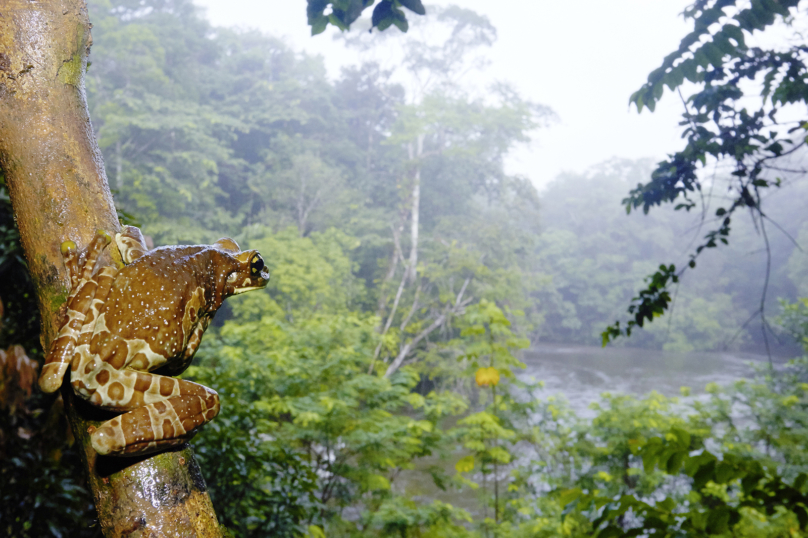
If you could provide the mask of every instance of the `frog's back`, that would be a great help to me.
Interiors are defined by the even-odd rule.
[[[90,351],[97,356],[106,357],[106,361],[118,369],[125,367],[143,371],[153,370],[181,355],[196,324],[207,303],[206,290],[212,278],[207,270],[208,248],[203,246],[179,246],[159,248],[149,252],[118,272],[95,328]]]

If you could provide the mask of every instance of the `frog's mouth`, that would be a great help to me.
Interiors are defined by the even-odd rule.
[[[235,285],[232,295],[235,295],[250,291],[264,288],[268,284],[270,276],[268,272],[264,270],[259,278],[249,277],[245,279],[239,285],[236,281],[238,276],[237,274],[231,275],[231,278],[236,277],[232,280]]]

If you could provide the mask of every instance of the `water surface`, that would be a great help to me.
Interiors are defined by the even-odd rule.
[[[631,348],[606,348],[583,346],[545,344],[534,346],[522,353],[521,359],[528,367],[517,375],[523,379],[533,378],[546,384],[541,396],[563,393],[577,413],[587,416],[587,406],[605,392],[644,395],[654,390],[668,396],[680,395],[680,387],[690,387],[694,394],[702,393],[706,384],[712,382],[726,384],[741,378],[750,378],[753,373],[753,364],[765,364],[769,361],[765,355],[736,352],[703,352],[679,353]]]

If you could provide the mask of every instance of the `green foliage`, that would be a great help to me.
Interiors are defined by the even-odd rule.
[[[769,517],[776,528],[761,529],[761,535],[770,535],[767,531],[776,530],[778,519],[796,518],[803,531],[808,523],[807,498],[803,490],[806,474],[798,474],[792,485],[781,477],[772,461],[750,453],[736,444],[724,442],[718,456],[706,449],[703,427],[694,431],[692,423],[671,427],[661,436],[646,437],[656,432],[646,429],[634,433],[629,440],[631,454],[642,461],[643,470],[637,477],[660,471],[668,475],[690,477],[687,486],[690,491],[684,497],[672,495],[648,503],[638,495],[611,492],[599,490],[586,494],[580,487],[561,492],[562,503],[576,503],[574,509],[583,512],[590,511],[597,536],[653,534],[663,536],[707,536],[722,535],[736,527],[742,529],[755,517],[765,523]],[[631,531],[625,534],[625,516],[628,511],[639,524],[631,524]],[[769,393],[765,401],[783,400],[782,394]],[[769,427],[771,423],[759,415],[757,426]],[[705,414],[702,409],[701,418],[718,419],[718,414]],[[735,397],[742,389],[729,390],[729,397]],[[777,431],[783,433],[787,430],[781,424]]]
[[[604,347],[613,339],[623,334],[627,337],[631,335],[632,327],[643,327],[644,323],[662,315],[671,301],[668,285],[678,283],[679,279],[674,264],[666,266],[662,263],[657,271],[645,279],[647,287],[639,292],[638,296],[632,299],[632,303],[627,311],[635,317],[626,324],[625,329],[621,329],[619,320],[609,327],[602,333],[602,343]]]
[[[596,439],[610,439],[603,449],[610,457],[623,455],[628,472],[622,482],[629,488],[579,479],[557,490],[559,502],[567,506],[567,517],[585,518],[592,522],[594,536],[615,536],[655,535],[664,536],[776,536],[803,535],[808,525],[805,446],[806,380],[808,376],[808,358],[791,362],[778,372],[762,368],[753,381],[741,380],[726,388],[711,383],[705,388],[710,397],[672,407],[659,397],[640,406],[658,415],[644,423],[627,415],[626,410],[612,408],[609,412],[600,411],[586,432]],[[604,420],[619,429],[598,433],[598,427]],[[613,439],[626,441],[625,447],[615,446]],[[593,471],[602,462],[592,458]],[[626,479],[629,475],[635,478],[634,486]],[[800,311],[800,306],[790,305],[792,311]],[[641,480],[646,480],[646,488],[639,485]]]
[[[419,379],[405,368],[390,379],[367,373],[377,338],[377,318],[348,310],[343,287],[328,281],[329,270],[347,261],[347,253],[328,241],[318,242],[332,258],[327,262],[309,238],[283,233],[253,240],[251,247],[273,245],[285,258],[274,262],[286,269],[267,296],[246,297],[234,306],[234,319],[225,323],[217,335],[209,335],[202,362],[189,370],[188,375],[230,397],[220,419],[202,434],[197,444],[200,459],[215,470],[209,481],[214,492],[214,502],[224,523],[246,537],[268,532],[284,535],[302,532],[306,525],[355,526],[343,513],[362,507],[360,520],[366,525],[395,528],[405,506],[389,504],[397,497],[390,487],[401,470],[412,469],[418,459],[431,454],[440,438],[438,423],[444,416],[462,411],[466,405],[458,396],[431,394],[424,396],[411,392]],[[414,524],[444,517],[429,513],[438,506],[412,507]],[[296,309],[289,311],[280,306],[303,290],[313,294],[295,300]],[[326,277],[319,286],[308,279]],[[273,512],[268,515],[265,503],[271,504]]]
[[[801,343],[804,348],[808,349],[808,298],[800,298],[794,303],[789,303],[785,300],[781,300],[781,313],[777,320],[777,325],[781,327],[787,334],[797,341]]]
[[[528,347],[529,342],[515,337],[510,328],[511,324],[500,309],[487,301],[482,302],[468,309],[463,321],[467,324],[461,332],[461,336],[467,337],[466,352],[458,358],[467,365],[466,371],[474,372],[477,385],[490,390],[490,400],[486,402],[489,392],[484,390],[479,394],[481,404],[488,403],[482,410],[470,413],[458,421],[456,427],[448,433],[469,454],[458,461],[455,465],[459,481],[476,490],[480,485],[464,476],[478,467],[482,477],[482,496],[492,496],[494,523],[499,524],[504,518],[502,497],[506,494],[501,474],[515,462],[517,433],[509,416],[516,408],[525,407],[517,402],[510,386],[522,387],[522,383],[515,383],[513,368],[524,368],[523,364],[512,354],[514,350]],[[493,482],[491,489],[494,494],[489,493],[488,482]],[[489,517],[486,510],[486,522]]]
[[[665,438],[653,437],[643,444],[637,443],[637,449],[646,471],[658,468],[673,476],[682,471],[693,480],[686,510],[682,510],[682,504],[671,497],[652,503],[643,502],[632,495],[623,495],[618,500],[608,496],[582,494],[581,490],[564,491],[564,501],[577,501],[576,509],[602,511],[592,523],[597,536],[636,536],[648,533],[660,536],[708,536],[725,535],[737,526],[746,527],[751,514],[767,517],[778,516],[783,517],[783,511],[792,513],[803,531],[808,524],[807,497],[802,491],[807,475],[801,474],[792,485],[787,484],[770,469],[764,469],[759,462],[725,453],[720,459],[697,444],[693,444],[689,433],[684,430],[672,430]],[[632,526],[628,533],[622,523],[628,511],[642,522],[642,526]],[[689,455],[694,449],[701,452],[695,456]]]

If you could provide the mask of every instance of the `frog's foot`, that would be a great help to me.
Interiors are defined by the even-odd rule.
[[[216,392],[204,386],[187,381],[153,374],[124,370],[108,377],[106,385],[95,390],[89,399],[91,403],[105,407],[132,410],[100,425],[91,435],[92,446],[100,455],[123,456],[146,454],[184,443],[192,437],[200,427],[214,418],[219,412],[219,398]],[[129,404],[122,403],[128,393]],[[79,394],[83,396],[89,391],[81,390]],[[108,376],[101,375],[102,380]]]

